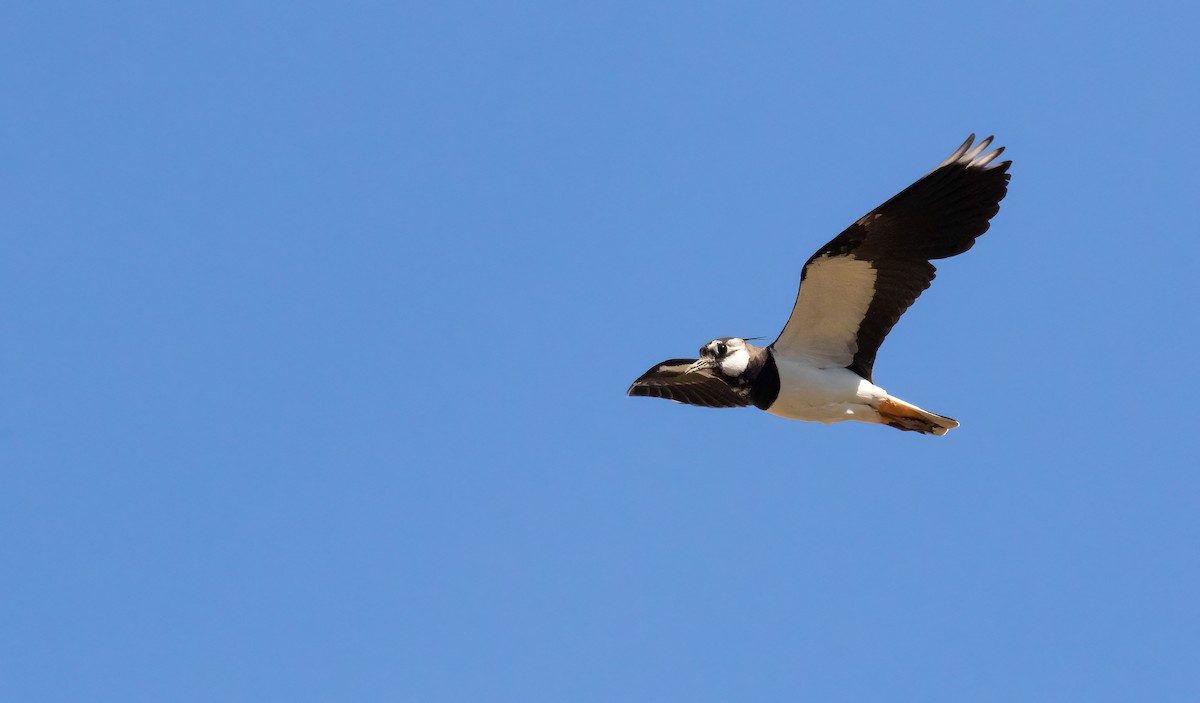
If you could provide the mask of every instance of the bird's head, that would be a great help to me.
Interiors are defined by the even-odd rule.
[[[702,346],[699,351],[700,358],[693,364],[689,371],[704,369],[710,369],[719,374],[731,378],[737,378],[745,372],[750,362],[751,346],[744,338],[730,337],[723,337],[711,341]]]

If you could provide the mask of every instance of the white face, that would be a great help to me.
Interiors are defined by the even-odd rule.
[[[724,376],[735,377],[741,375],[747,368],[749,361],[749,352],[743,339],[739,338],[723,338],[709,342],[700,349],[701,357],[713,360],[713,364]]]

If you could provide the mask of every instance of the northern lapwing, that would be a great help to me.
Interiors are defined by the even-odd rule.
[[[660,363],[635,380],[627,394],[662,398],[704,407],[755,407],[785,418],[829,424],[849,420],[887,425],[902,430],[941,435],[960,425],[957,421],[922,409],[888,394],[873,382],[872,369],[879,346],[900,317],[935,278],[935,268],[929,261],[955,256],[969,250],[988,227],[1008,189],[1010,160],[993,163],[1004,147],[989,151],[991,136],[974,146],[974,133],[937,168],[853,224],[810,257],[802,269],[799,291],[790,317],[776,341],[762,348],[737,337],[721,337],[701,346],[698,359],[674,359]]]

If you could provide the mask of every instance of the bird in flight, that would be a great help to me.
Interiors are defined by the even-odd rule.
[[[789,320],[775,342],[761,348],[740,337],[720,337],[700,347],[698,359],[672,359],[656,365],[633,382],[627,395],[656,397],[704,407],[756,407],[783,418],[828,423],[854,420],[939,436],[960,425],[957,421],[922,409],[889,394],[873,382],[872,370],[878,349],[898,319],[935,278],[935,267],[929,262],[965,253],[986,230],[1007,190],[1011,161],[994,162],[1004,147],[989,151],[991,136],[975,145],[973,133],[953,154],[930,173],[857,221],[811,256],[802,269],[799,291]]]

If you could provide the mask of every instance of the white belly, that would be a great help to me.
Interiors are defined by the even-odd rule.
[[[818,368],[799,360],[791,360],[775,355],[780,381],[779,396],[766,412],[790,419],[827,423],[853,420],[878,423],[881,419],[875,408],[879,401],[887,397],[887,392],[845,368]]]

